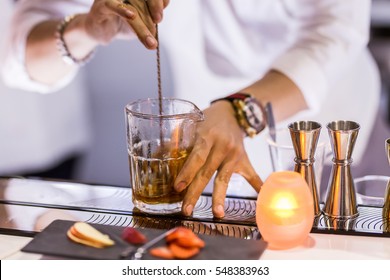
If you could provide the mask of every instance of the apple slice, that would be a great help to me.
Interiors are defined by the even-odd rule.
[[[107,246],[111,246],[115,244],[115,242],[107,235],[103,234],[90,225],[84,222],[77,222],[71,227],[70,232],[74,238],[75,237],[81,240],[87,241],[100,244],[104,247]]]
[[[67,233],[68,238],[77,243],[78,243],[92,247],[99,248],[104,248],[104,246],[102,244],[86,240],[81,239],[74,235],[73,234],[71,230],[68,230]]]

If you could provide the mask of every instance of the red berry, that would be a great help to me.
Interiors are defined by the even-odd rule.
[[[147,238],[140,232],[134,228],[130,227],[128,227],[124,229],[122,233],[122,239],[130,243],[135,245],[139,245],[143,244],[147,242]]]

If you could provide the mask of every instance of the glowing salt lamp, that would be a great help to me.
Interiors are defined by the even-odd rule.
[[[263,239],[268,242],[268,249],[288,249],[302,244],[310,232],[314,221],[314,214],[313,199],[308,185],[299,173],[291,171],[280,171],[271,174],[264,183],[258,196],[256,210],[256,222]]]

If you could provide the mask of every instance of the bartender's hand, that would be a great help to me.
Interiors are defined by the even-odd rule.
[[[154,49],[158,46],[155,38],[156,32],[155,24],[161,22],[163,15],[163,10],[168,4],[170,0],[129,0],[125,1],[119,0],[95,0],[89,12],[86,16],[85,25],[86,31],[89,36],[100,44],[107,44],[115,38],[124,37],[130,33],[130,27],[147,49]]]
[[[258,192],[262,184],[262,181],[254,169],[250,162],[243,143],[244,133],[237,123],[232,106],[228,101],[219,101],[214,103],[204,111],[205,119],[199,126],[197,132],[197,138],[193,149],[175,182],[175,190],[180,191],[187,188],[187,192],[183,202],[183,206],[182,211],[184,215],[191,215],[195,205],[201,194],[215,172],[217,171],[214,183],[214,187],[212,197],[212,210],[215,217],[220,218],[224,217],[224,203],[229,181],[233,173],[241,174],[251,185]]]

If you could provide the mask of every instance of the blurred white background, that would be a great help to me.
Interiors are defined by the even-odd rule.
[[[82,182],[126,186],[130,184],[126,144],[126,135],[124,111],[125,104],[140,98],[157,97],[157,79],[156,52],[147,50],[137,41],[116,41],[109,46],[99,48],[94,59],[85,66],[81,71],[86,78],[87,84],[86,100],[91,132],[91,143],[86,153],[81,159],[75,179]],[[390,0],[373,0],[372,19],[372,36],[370,44],[370,48],[380,68],[382,76],[382,100],[370,141],[364,156],[364,160],[352,166],[352,171],[355,178],[367,175],[390,175],[390,170],[384,150],[384,142],[386,138],[390,138],[389,90],[390,82]],[[173,84],[170,78],[170,68],[163,47],[161,53],[161,65],[163,92],[164,96],[169,97],[173,91]],[[322,185],[326,185],[328,177],[325,169]],[[356,145],[360,145],[358,140]],[[326,133],[324,129],[322,133]]]

